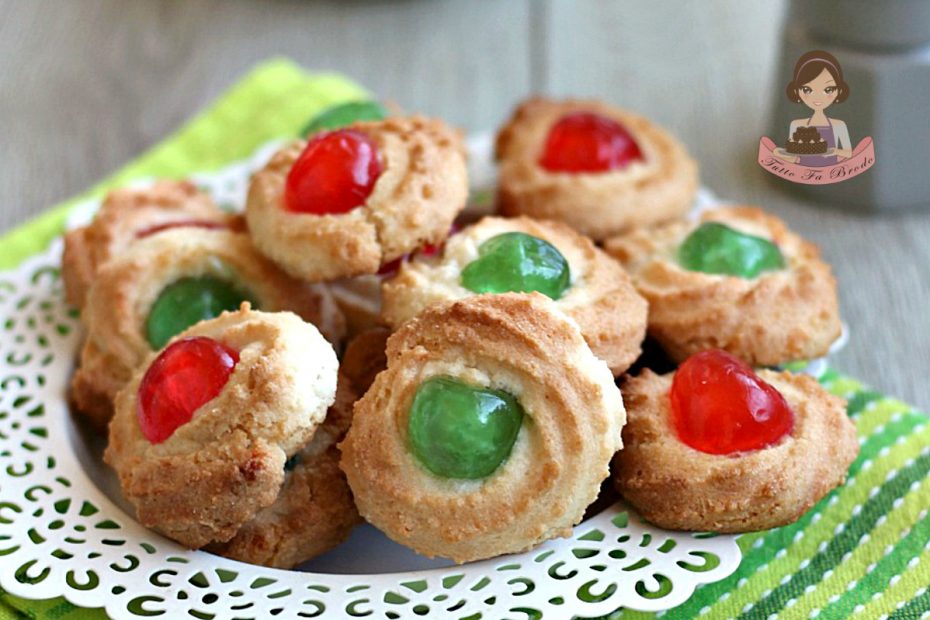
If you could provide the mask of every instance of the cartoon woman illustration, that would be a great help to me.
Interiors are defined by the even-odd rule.
[[[803,118],[792,121],[789,128],[789,138],[795,135],[795,131],[800,127],[813,127],[827,144],[826,154],[806,155],[794,155],[780,149],[773,153],[782,160],[806,166],[817,167],[833,165],[839,161],[851,157],[852,149],[847,127],[844,121],[826,116],[825,110],[834,103],[841,103],[849,97],[849,86],[844,80],[841,66],[833,55],[820,49],[803,54],[796,63],[792,81],[786,86],[786,93],[789,100],[806,105],[814,113],[808,118]]]

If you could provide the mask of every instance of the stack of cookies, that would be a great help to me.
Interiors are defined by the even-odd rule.
[[[772,369],[787,362],[824,355],[840,332],[835,280],[815,248],[757,207],[727,207],[687,218],[698,186],[697,166],[677,140],[648,120],[597,101],[530,100],[522,104],[497,136],[498,215],[469,217],[466,157],[460,134],[438,119],[393,116],[375,104],[353,104],[328,111],[309,125],[309,135],[282,148],[252,177],[244,216],[224,213],[188,181],[161,181],[144,190],[119,190],[109,195],[92,224],[67,234],[63,270],[69,302],[81,309],[86,337],[70,394],[76,411],[109,439],[105,455],[140,522],[186,545],[252,563],[290,568],[336,546],[364,519],[416,552],[462,562],[519,552],[571,531],[602,491],[605,479],[648,520],[671,529],[740,533],[790,523],[841,482],[859,447],[842,403],[808,377]],[[673,370],[661,375],[643,345],[660,350]]]

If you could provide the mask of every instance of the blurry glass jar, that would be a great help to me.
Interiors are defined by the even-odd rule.
[[[930,0],[792,0],[785,24],[774,92],[778,94],[769,135],[778,143],[784,143],[790,122],[804,115],[804,111],[783,94],[799,57],[808,51],[822,49],[837,56],[850,89],[849,99],[829,110],[829,114],[846,121],[853,148],[866,136],[872,136],[877,159],[870,170],[849,180],[829,185],[790,184],[792,190],[823,202],[874,210],[918,208],[930,209],[930,44]]]

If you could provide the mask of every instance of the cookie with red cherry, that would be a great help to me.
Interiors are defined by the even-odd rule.
[[[622,390],[628,421],[622,432],[624,448],[613,459],[613,478],[618,492],[646,519],[666,529],[735,533],[773,528],[794,522],[833,489],[842,483],[859,450],[855,427],[846,414],[844,400],[828,393],[810,376],[770,370],[755,371],[736,357],[717,349],[691,355],[674,373],[659,375],[647,370],[623,383]]]
[[[292,568],[335,547],[346,539],[354,527],[362,522],[343,473],[338,466],[340,455],[337,445],[344,437],[351,423],[353,406],[359,396],[342,364],[338,377],[335,399],[322,423],[316,428],[310,441],[284,463],[284,480],[273,503],[258,512],[241,526],[230,541],[208,545],[206,549],[210,552],[243,562],[281,568]]]
[[[499,163],[498,203],[502,214],[561,220],[598,241],[638,226],[649,225],[679,217],[688,211],[698,188],[697,166],[681,144],[667,132],[646,118],[597,100],[558,100],[534,98],[519,104],[511,118],[498,133],[495,156]]]
[[[285,480],[274,503],[258,513],[241,527],[229,542],[209,545],[209,551],[241,561],[284,568],[292,567],[326,551],[345,539],[353,527],[361,521],[344,475],[338,466],[340,455],[337,445],[344,437],[350,427],[355,401],[367,391],[376,376],[386,365],[386,341],[391,332],[383,328],[376,328],[358,335],[347,344],[340,363],[335,401],[329,409],[325,420],[316,430],[311,441],[285,464]]]
[[[442,242],[457,214],[465,207],[468,185],[464,148],[459,134],[441,121],[416,116],[357,123],[344,128],[314,134],[308,142],[297,141],[284,147],[252,178],[245,214],[257,248],[291,275],[313,283],[379,272],[382,266],[424,246]]]
[[[293,311],[316,326],[333,344],[338,345],[344,332],[343,317],[325,285],[304,283],[291,278],[257,252],[247,234],[224,229],[213,230],[186,227],[167,230],[135,242],[124,252],[101,268],[89,293],[82,317],[87,333],[81,355],[80,365],[72,380],[71,396],[77,410],[99,430],[104,430],[112,414],[112,399],[131,377],[134,370],[151,352],[159,350],[175,335],[202,320],[213,318],[225,311],[238,309],[243,301],[265,311]]]
[[[98,270],[111,259],[121,254],[135,241],[175,228],[189,227],[205,229],[220,229],[243,230],[245,223],[241,216],[230,214],[219,209],[210,198],[189,181],[162,180],[145,189],[123,188],[109,192],[91,223],[68,232],[64,237],[64,251],[62,259],[62,274],[67,302],[81,309]]]
[[[271,543],[275,527],[293,530],[293,524],[284,524],[266,510],[277,504],[290,514],[300,490],[326,488],[309,480],[297,479],[309,464],[317,472],[323,467],[323,483],[339,484],[335,445],[349,424],[344,402],[327,424],[327,412],[336,400],[338,363],[334,350],[315,327],[291,313],[267,313],[250,310],[246,303],[242,309],[198,324],[176,337],[162,350],[149,356],[117,398],[115,414],[109,428],[109,444],[103,457],[117,472],[124,495],[136,508],[138,521],[191,548],[228,543],[261,523],[268,529],[263,552],[253,547],[248,555],[237,547],[227,549],[234,557],[283,566],[306,559],[307,548],[278,556]],[[339,505],[346,507],[346,523],[357,521],[344,480]],[[317,522],[325,525],[330,506],[321,505]],[[289,471],[285,464],[299,453],[304,460]],[[333,492],[312,500],[332,503]]]

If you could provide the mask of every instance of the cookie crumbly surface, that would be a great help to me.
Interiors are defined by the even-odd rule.
[[[735,206],[709,210],[703,213],[698,222],[680,220],[652,229],[640,229],[605,241],[605,250],[623,263],[637,288],[649,303],[649,333],[675,361],[681,361],[697,351],[715,348],[723,349],[754,365],[775,365],[794,360],[824,356],[841,332],[836,282],[829,266],[821,258],[818,248],[790,231],[781,220],[754,207]],[[766,238],[776,244],[785,258],[786,268],[761,274],[752,279],[690,271],[680,266],[676,258],[678,247],[701,222],[721,222],[742,232]]]
[[[630,278],[619,263],[599,249],[588,239],[561,222],[536,220],[526,217],[509,218],[487,217],[449,237],[440,255],[434,257],[416,256],[403,264],[395,277],[386,281],[382,287],[382,319],[395,329],[432,305],[476,295],[461,284],[461,272],[473,261],[479,258],[479,248],[482,243],[498,235],[509,232],[521,232],[544,240],[555,246],[568,262],[571,275],[571,286],[554,304],[577,323],[595,355],[606,362],[616,376],[621,374],[638,358],[646,331],[647,304],[633,286]]]
[[[496,143],[496,157],[499,163],[498,201],[503,215],[526,215],[541,219],[558,219],[598,241],[633,228],[670,220],[687,212],[698,188],[697,165],[678,141],[664,130],[645,118],[596,100],[554,100],[536,97],[528,100],[517,107],[512,117],[499,132]],[[564,116],[579,112],[590,112],[617,121],[628,130],[644,155],[644,160],[620,169],[597,173],[577,173],[549,172],[538,164],[551,126]]]
[[[356,393],[360,396],[365,394],[373,383],[377,375],[386,368],[387,362],[386,355],[387,341],[391,334],[389,329],[382,327],[377,327],[368,330],[358,335],[347,344],[343,355],[341,368]]]
[[[162,180],[145,189],[120,188],[107,195],[93,221],[87,225],[70,231],[64,235],[64,251],[62,259],[62,274],[67,302],[79,308],[83,307],[89,290],[100,267],[123,252],[143,234],[175,224],[194,223],[242,231],[245,221],[239,216],[225,213],[215,206],[212,200],[189,181]]]
[[[210,551],[242,561],[284,568],[293,567],[334,547],[345,539],[354,527],[361,521],[345,476],[338,464],[341,456],[336,444],[343,439],[351,424],[354,405],[360,395],[367,391],[376,376],[386,365],[386,342],[391,332],[385,328],[374,328],[357,335],[346,346],[340,366],[336,396],[324,422],[317,428],[310,443],[297,454],[297,464],[292,471],[285,474],[285,480],[276,501],[244,525],[229,542],[210,546]]]
[[[146,336],[145,325],[150,309],[164,288],[181,278],[211,276],[227,280],[250,293],[256,306],[267,311],[290,310],[317,326],[330,342],[338,345],[344,333],[344,320],[326,286],[321,284],[309,285],[292,279],[257,252],[246,234],[223,230],[180,228],[163,232],[135,243],[124,253],[101,268],[89,295],[82,319],[88,329],[80,364],[73,378],[71,396],[77,409],[98,429],[104,430],[112,412],[112,400],[136,367],[152,350]]]
[[[674,372],[660,376],[646,369],[641,375],[625,380],[622,388],[628,419],[623,431],[624,447],[612,462],[615,487],[644,518],[660,527],[668,529],[736,533],[774,528],[796,521],[831,490],[844,482],[847,470],[859,452],[855,427],[846,414],[845,401],[828,393],[811,376],[765,370],[757,371],[760,377],[782,393],[795,415],[795,426],[791,433],[775,445],[755,451],[728,455],[714,455],[695,450],[679,440],[672,425],[669,393]]]
[[[306,146],[305,141],[297,141],[281,149],[263,169],[253,175],[247,202],[246,215],[251,233],[259,250],[295,277],[309,281],[324,281],[377,272],[381,265],[428,244],[436,244],[444,239],[455,217],[465,207],[468,185],[464,148],[459,134],[441,121],[416,116],[353,124],[351,128],[369,136],[376,143],[383,170],[365,204],[346,213],[321,215],[290,212],[284,208],[284,189],[288,173]]]
[[[142,433],[137,416],[139,386],[150,364],[157,358],[154,352],[135,372],[132,379],[118,395],[104,459],[117,472],[124,495],[136,508],[138,521],[191,548],[230,541],[242,527],[275,502],[285,481],[285,462],[309,443],[335,400],[338,362],[333,348],[314,327],[288,312],[270,313],[251,311],[245,303],[242,309],[196,325],[174,338],[209,337],[239,352],[239,361],[219,395],[194,412],[192,419],[159,444],[150,443]]]
[[[620,432],[625,419],[622,400],[607,365],[592,354],[576,325],[562,314],[546,296],[533,294],[480,295],[429,308],[390,337],[387,346],[387,369],[378,374],[365,396],[356,405],[352,427],[341,445],[342,463],[361,515],[396,541],[428,556],[443,556],[462,562],[526,550],[550,538],[568,535],[597,495],[601,481],[607,477],[610,458],[621,446]],[[409,410],[415,392],[422,382],[438,375],[450,376],[472,385],[504,390],[517,397],[526,414],[510,456],[495,472],[480,481],[443,478],[430,473],[408,449],[407,430]]]
[[[210,551],[239,561],[281,568],[291,568],[331,549],[344,541],[354,527],[361,522],[345,477],[338,465],[340,456],[337,444],[343,438],[351,423],[352,410],[356,397],[351,380],[340,370],[334,403],[329,409],[325,419],[315,430],[309,443],[292,458],[297,462],[291,471],[286,471],[280,491],[272,504],[256,513],[254,517],[242,525],[230,541],[209,546]]]

